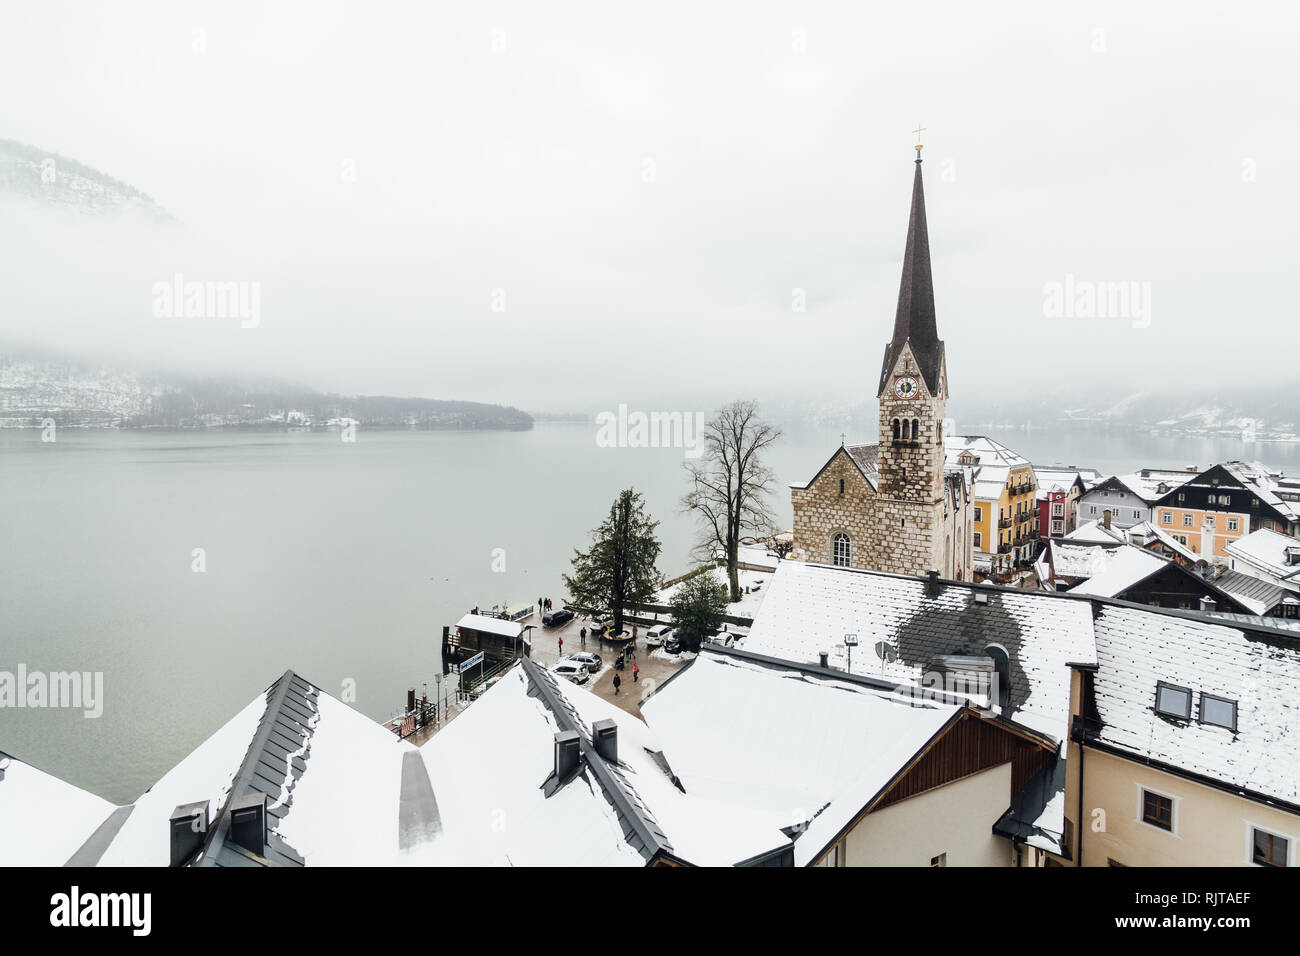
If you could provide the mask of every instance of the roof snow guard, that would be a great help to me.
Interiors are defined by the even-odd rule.
[[[912,200],[893,337],[885,353],[878,394],[884,391],[887,379],[906,343],[910,343],[920,371],[930,392],[936,393],[943,362],[944,346],[937,333],[932,277],[920,158],[916,162]]]
[[[662,828],[616,762],[608,761],[598,753],[589,729],[558,687],[554,676],[527,657],[520,662],[529,683],[528,695],[541,700],[552,713],[561,732],[577,732],[582,756],[582,774],[590,773],[590,778],[600,789],[613,808],[620,822],[625,840],[648,862],[661,854],[673,854],[673,848]]]
[[[207,843],[195,866],[304,866],[304,858],[276,832],[279,823],[291,810],[295,785],[305,771],[310,754],[312,738],[319,720],[319,689],[288,669],[267,691],[267,706],[261,721],[210,831]],[[266,801],[264,851],[259,855],[239,843],[232,831],[232,811],[260,798]]]

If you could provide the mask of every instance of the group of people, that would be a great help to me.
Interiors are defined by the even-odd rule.
[[[552,601],[548,598],[539,597],[537,601],[540,612],[544,613],[552,609]]]

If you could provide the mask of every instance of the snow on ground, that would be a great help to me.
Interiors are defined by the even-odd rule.
[[[742,569],[737,572],[742,593],[748,587],[751,593],[743,594],[740,602],[728,604],[726,613],[736,616],[753,618],[757,613],[775,572],[767,571],[750,571]],[[656,593],[651,603],[668,605],[683,582],[679,582]],[[730,586],[726,567],[714,567],[707,572],[720,584],[725,587]],[[757,582],[762,586],[756,590],[752,586]]]

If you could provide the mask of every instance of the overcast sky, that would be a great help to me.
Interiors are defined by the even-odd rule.
[[[499,401],[533,409],[684,406],[703,398],[870,400],[894,317],[912,173],[914,129],[921,122],[939,330],[946,341],[953,398],[992,390],[1294,379],[1300,329],[1296,314],[1300,27],[1296,4],[729,3],[60,3],[5,0],[0,15],[0,135],[75,159],[145,191],[183,223],[175,229],[69,219],[3,205],[0,339],[169,368],[271,376],[330,390]],[[260,282],[261,325],[154,317],[150,287],[180,271],[188,278]],[[1133,282],[1149,290],[1149,320],[1047,316],[1046,283]]]

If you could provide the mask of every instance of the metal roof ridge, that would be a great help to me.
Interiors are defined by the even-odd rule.
[[[586,765],[622,822],[640,839],[642,847],[628,840],[648,862],[661,852],[673,853],[672,844],[644,800],[621,768],[609,765],[597,752],[591,739],[590,731],[566,696],[561,692],[553,676],[529,658],[522,658],[520,663],[531,686],[536,689],[545,706],[554,713],[563,730],[577,732]]]
[[[255,773],[255,769],[285,705],[293,680],[297,678],[319,694],[320,689],[295,673],[292,669],[287,669],[282,676],[267,689],[267,704],[257,729],[234,776],[221,808],[210,826],[207,839],[195,866],[216,866],[216,857],[226,845],[225,838],[229,830],[229,808],[235,800],[247,790]],[[314,730],[308,727],[308,739]],[[249,859],[257,859],[250,854]]]

